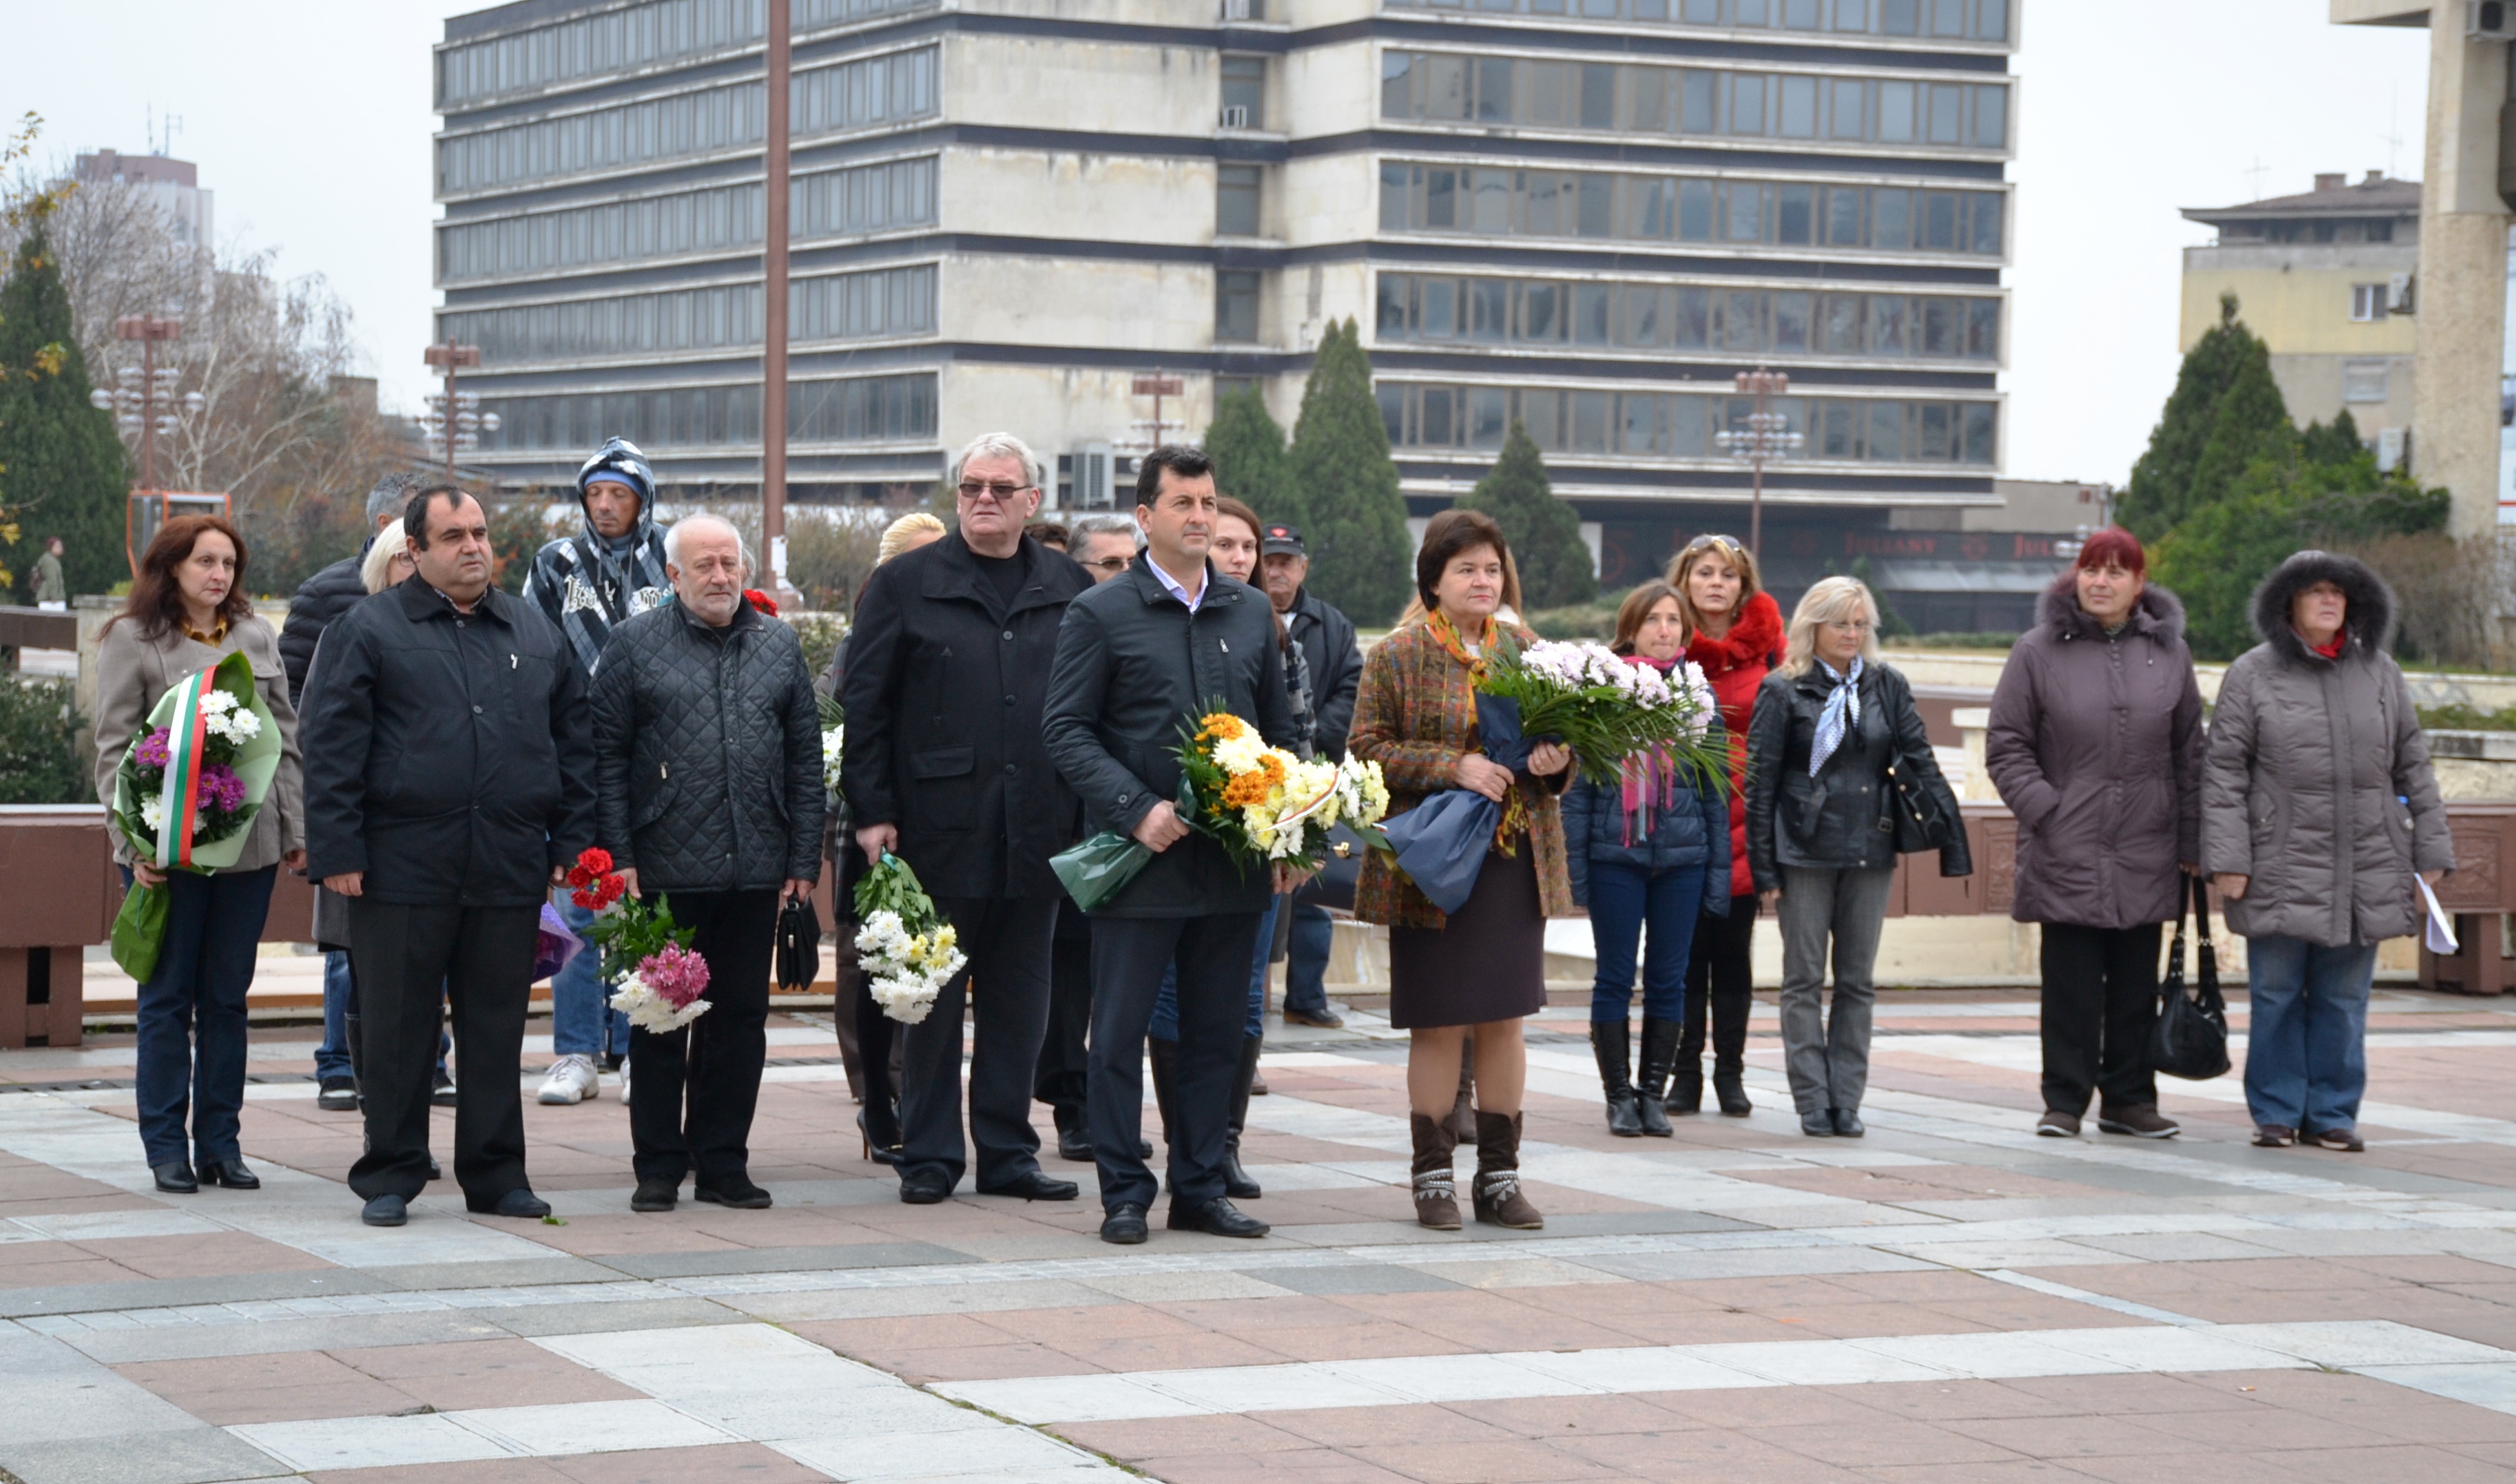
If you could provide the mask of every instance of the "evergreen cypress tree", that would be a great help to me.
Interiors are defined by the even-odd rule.
[[[2208,434],[2194,467],[2191,483],[2180,505],[2169,509],[2171,520],[2178,522],[2208,507],[2231,498],[2240,479],[2259,458],[2285,465],[2297,455],[2299,436],[2288,417],[2285,401],[2269,371],[2267,347],[2253,339],[2236,366],[2236,374],[2214,406]]]
[[[1517,421],[1513,423],[1494,468],[1459,505],[1488,514],[1499,524],[1512,550],[1528,606],[1535,610],[1587,602],[1597,596],[1598,587],[1591,556],[1581,537],[1577,513],[1553,496],[1539,448]]]
[[[2300,456],[2306,463],[2326,465],[2347,464],[2366,449],[2352,414],[2344,408],[2329,426],[2312,421],[2300,436]]]
[[[37,544],[56,535],[64,541],[63,572],[73,594],[103,593],[131,575],[125,550],[128,463],[110,414],[88,405],[91,384],[72,325],[69,304],[45,227],[39,223],[21,241],[0,286],[0,485],[23,534]],[[30,595],[32,558],[12,562],[21,592]]]
[[[1331,327],[1320,346],[1306,386],[1288,464],[1314,563],[1307,585],[1362,625],[1376,626],[1393,620],[1412,591],[1405,512],[1387,431],[1372,391],[1369,360],[1360,345],[1359,325],[1352,318]]]
[[[2269,429],[2266,411],[2277,411],[2282,429],[2287,428],[2285,411],[2269,380],[2267,347],[2240,320],[2238,296],[2228,292],[2220,297],[2221,320],[2185,354],[2175,387],[2118,507],[2118,519],[2145,542],[2154,541],[2197,507],[2223,499]],[[2223,433],[2219,421],[2220,404],[2242,382],[2249,385],[2239,414]],[[2211,463],[2208,485],[2200,482],[2205,451],[2216,435],[2222,446]]]
[[[1216,464],[1218,491],[1247,503],[1264,519],[1302,524],[1304,515],[1288,475],[1286,440],[1282,429],[1273,419],[1255,389],[1231,392],[1218,399],[1215,416],[1201,446]]]

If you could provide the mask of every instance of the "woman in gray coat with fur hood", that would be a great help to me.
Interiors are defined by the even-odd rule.
[[[2188,872],[2198,872],[2201,853],[2202,704],[2178,600],[2145,581],[2145,553],[2130,533],[2112,527],[2088,537],[2074,567],[2040,598],[2037,626],[2017,642],[1994,692],[1986,743],[1986,768],[2018,823],[2013,919],[2041,924],[2042,1136],[2076,1136],[2092,1095],[2099,1095],[2098,1128],[2107,1133],[2162,1138],[2179,1132],[2161,1113],[2146,1051],[2158,1003],[2160,925],[2181,913]]]
[[[2290,556],[2256,590],[2251,621],[2265,641],[2233,662],[2223,681],[2211,729],[2203,790],[2203,858],[2227,903],[2230,928],[2248,938],[2250,1030],[2244,1083],[2259,1146],[2282,1147],[2305,1138],[2325,1148],[2356,1152],[2365,1146],[2354,1129],[2366,1081],[2365,1024],[2377,942],[2418,931],[2425,912],[2419,888],[2453,867],[2446,816],[2408,683],[2384,647],[2395,612],[2393,595],[2368,566],[2348,556],[2308,550]]]

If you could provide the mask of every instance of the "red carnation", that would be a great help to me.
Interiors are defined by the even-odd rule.
[[[600,875],[609,873],[614,869],[614,861],[609,852],[599,847],[590,847],[581,852],[577,864],[592,873]]]
[[[764,592],[759,590],[744,590],[743,597],[755,609],[769,616],[776,616],[779,611],[777,603]]]

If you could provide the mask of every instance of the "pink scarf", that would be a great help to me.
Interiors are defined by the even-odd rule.
[[[1673,806],[1677,784],[1677,771],[1664,749],[1653,748],[1626,758],[1619,763],[1622,814],[1622,846],[1630,847],[1635,842],[1635,818],[1641,818],[1641,838],[1647,842],[1656,811]],[[1623,656],[1632,665],[1653,668],[1667,676],[1682,660],[1682,656],[1663,661],[1636,655]]]

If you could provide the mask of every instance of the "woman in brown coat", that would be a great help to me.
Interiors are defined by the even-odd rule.
[[[2179,1126],[2161,1115],[2146,1051],[2158,1000],[2160,924],[2180,914],[2185,881],[2201,860],[2202,704],[2178,600],[2145,582],[2145,554],[2130,533],[2111,527],[2087,539],[2073,569],[2042,595],[2036,627],[2017,642],[1995,689],[1986,746],[1987,769],[2019,824],[2012,918],[2041,924],[2043,1112],[2035,1131],[2046,1136],[2076,1136],[2092,1094],[2100,1094],[2098,1126],[2104,1132],[2158,1138],[2173,1136]]]
[[[1542,1227],[1542,1218],[1519,1188],[1517,1154],[1527,1067],[1521,1020],[1544,1007],[1543,919],[1573,912],[1558,796],[1571,777],[1570,754],[1552,742],[1532,748],[1526,772],[1510,772],[1480,751],[1473,682],[1489,657],[1533,641],[1528,630],[1496,622],[1508,569],[1507,543],[1490,516],[1454,509],[1432,517],[1418,555],[1416,574],[1425,616],[1375,644],[1366,660],[1348,748],[1357,759],[1380,763],[1396,814],[1448,789],[1471,789],[1503,805],[1501,823],[1467,902],[1447,917],[1377,853],[1365,858],[1358,886],[1356,916],[1391,927],[1391,1024],[1410,1032],[1408,1084],[1414,1152],[1412,1185],[1418,1220],[1435,1230],[1459,1228],[1451,1164],[1458,1134],[1449,1117],[1457,1091],[1463,1037],[1473,1028],[1479,1162],[1472,1199],[1477,1219],[1519,1229]]]

